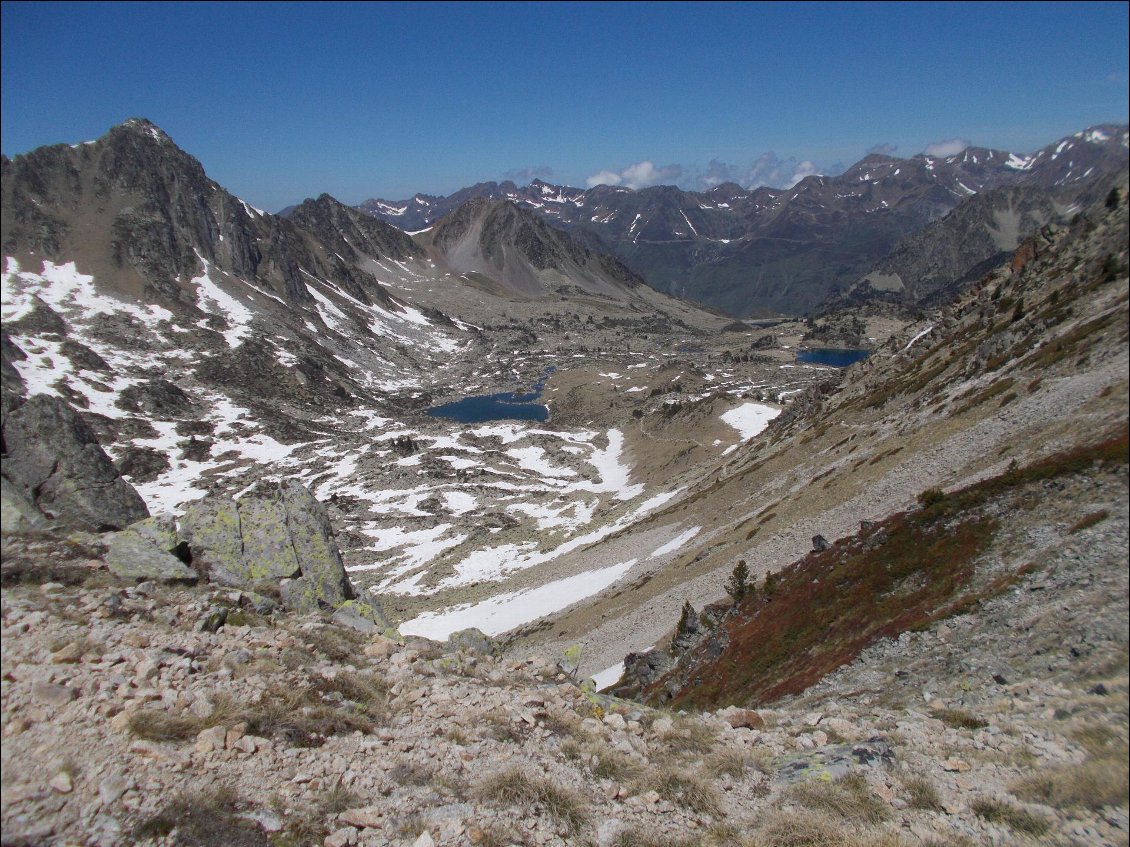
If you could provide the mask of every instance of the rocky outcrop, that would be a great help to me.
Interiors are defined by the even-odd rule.
[[[5,456],[3,475],[17,493],[46,517],[69,527],[91,531],[118,530],[148,515],[148,510],[137,491],[123,479],[88,424],[60,398],[38,395],[8,412],[3,427]],[[14,492],[11,499],[5,495],[5,509],[20,500]]]
[[[121,532],[115,533],[109,539],[106,561],[110,571],[119,577],[132,580],[154,580],[160,582],[195,582],[198,574],[173,553],[178,550],[175,521],[170,515],[144,519]]]
[[[301,484],[293,481],[260,483],[238,500],[225,497],[208,497],[191,505],[180,523],[180,536],[188,546],[195,570],[211,582],[248,590],[260,590],[274,585],[289,608],[301,611],[339,608],[349,602],[351,610],[382,628],[388,626],[378,605],[367,597],[358,597],[351,586],[324,506]]]

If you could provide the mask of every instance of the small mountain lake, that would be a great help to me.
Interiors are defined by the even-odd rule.
[[[796,350],[796,362],[824,365],[841,368],[849,366],[870,356],[870,351],[861,349],[850,349],[820,348],[818,349],[806,349]]]
[[[427,409],[428,416],[447,418],[462,423],[480,423],[498,420],[521,420],[544,421],[548,420],[549,410],[546,405],[535,402],[540,396],[540,391],[532,393],[504,392],[487,395],[468,396],[456,401]]]
[[[473,395],[428,409],[427,414],[434,417],[441,417],[463,423],[481,423],[498,420],[517,420],[546,421],[549,417],[548,406],[538,402],[546,382],[556,368],[551,366],[545,372],[541,379],[527,391],[512,391],[483,395]]]

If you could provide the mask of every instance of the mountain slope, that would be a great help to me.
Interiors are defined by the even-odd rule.
[[[888,298],[898,302],[923,306],[940,305],[955,297],[963,288],[1009,257],[1022,241],[1043,226],[1062,217],[1062,209],[1046,191],[1035,186],[1025,185],[982,192],[962,203],[940,220],[901,240],[896,248],[855,285],[842,292],[843,301],[852,302]],[[826,308],[834,309],[838,298],[831,301]]]
[[[1067,227],[1051,226],[956,301],[900,333],[863,363],[793,401],[763,435],[718,465],[704,464],[686,475],[681,496],[616,539],[622,556],[648,554],[656,537],[683,539],[676,549],[650,558],[631,584],[542,628],[528,628],[520,643],[550,652],[577,641],[591,656],[585,669],[600,670],[617,662],[616,647],[639,654],[666,642],[686,600],[698,608],[723,599],[725,581],[740,558],[760,580],[810,552],[815,535],[831,541],[855,535],[861,521],[877,522],[911,507],[926,488],[953,490],[1005,472],[1013,460],[1022,466],[1121,432],[1127,420],[1127,216],[1124,182],[1115,209],[1098,202]]]
[[[530,297],[539,297],[574,285],[587,293],[623,298],[630,295],[630,290],[644,283],[641,279],[609,256],[591,251],[566,234],[549,226],[544,220],[506,200],[492,201],[474,198],[437,223],[427,239],[442,257],[445,264],[458,273],[477,273],[488,277],[509,292]]]

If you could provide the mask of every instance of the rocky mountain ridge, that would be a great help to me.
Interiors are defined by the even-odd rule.
[[[637,190],[601,185],[585,190],[535,180],[521,189],[512,182],[476,184],[445,198],[419,194],[406,201],[367,200],[357,208],[407,231],[425,230],[472,198],[505,199],[532,210],[565,231],[587,234],[661,291],[713,306],[740,317],[776,312],[794,315],[813,311],[838,292],[856,284],[905,237],[920,231],[971,197],[988,190],[1020,185],[1049,194],[1044,204],[1053,202],[1060,211],[1096,200],[1095,191],[1127,164],[1127,128],[1103,125],[1082,131],[1027,155],[974,147],[948,157],[921,155],[906,159],[872,154],[836,177],[809,176],[790,189],[745,188],[729,182],[702,192],[683,191],[670,185]],[[981,258],[949,268],[949,279],[958,279]],[[1024,228],[1002,249],[1010,250],[1032,230]]]

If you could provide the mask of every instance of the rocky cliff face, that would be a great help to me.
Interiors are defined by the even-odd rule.
[[[845,304],[880,300],[922,307],[944,305],[956,297],[962,290],[1010,257],[1022,241],[1048,223],[1062,221],[1069,207],[1055,202],[1051,193],[1034,185],[1023,185],[979,193],[958,206],[941,219],[900,241],[897,247],[856,284],[831,300],[825,307],[830,312]]]
[[[4,524],[10,530],[25,527],[43,526],[50,522],[89,531],[101,531],[121,529],[148,515],[148,509],[136,490],[126,482],[100,445],[90,426],[60,398],[38,395],[16,405],[6,414],[3,426],[3,444]]]

